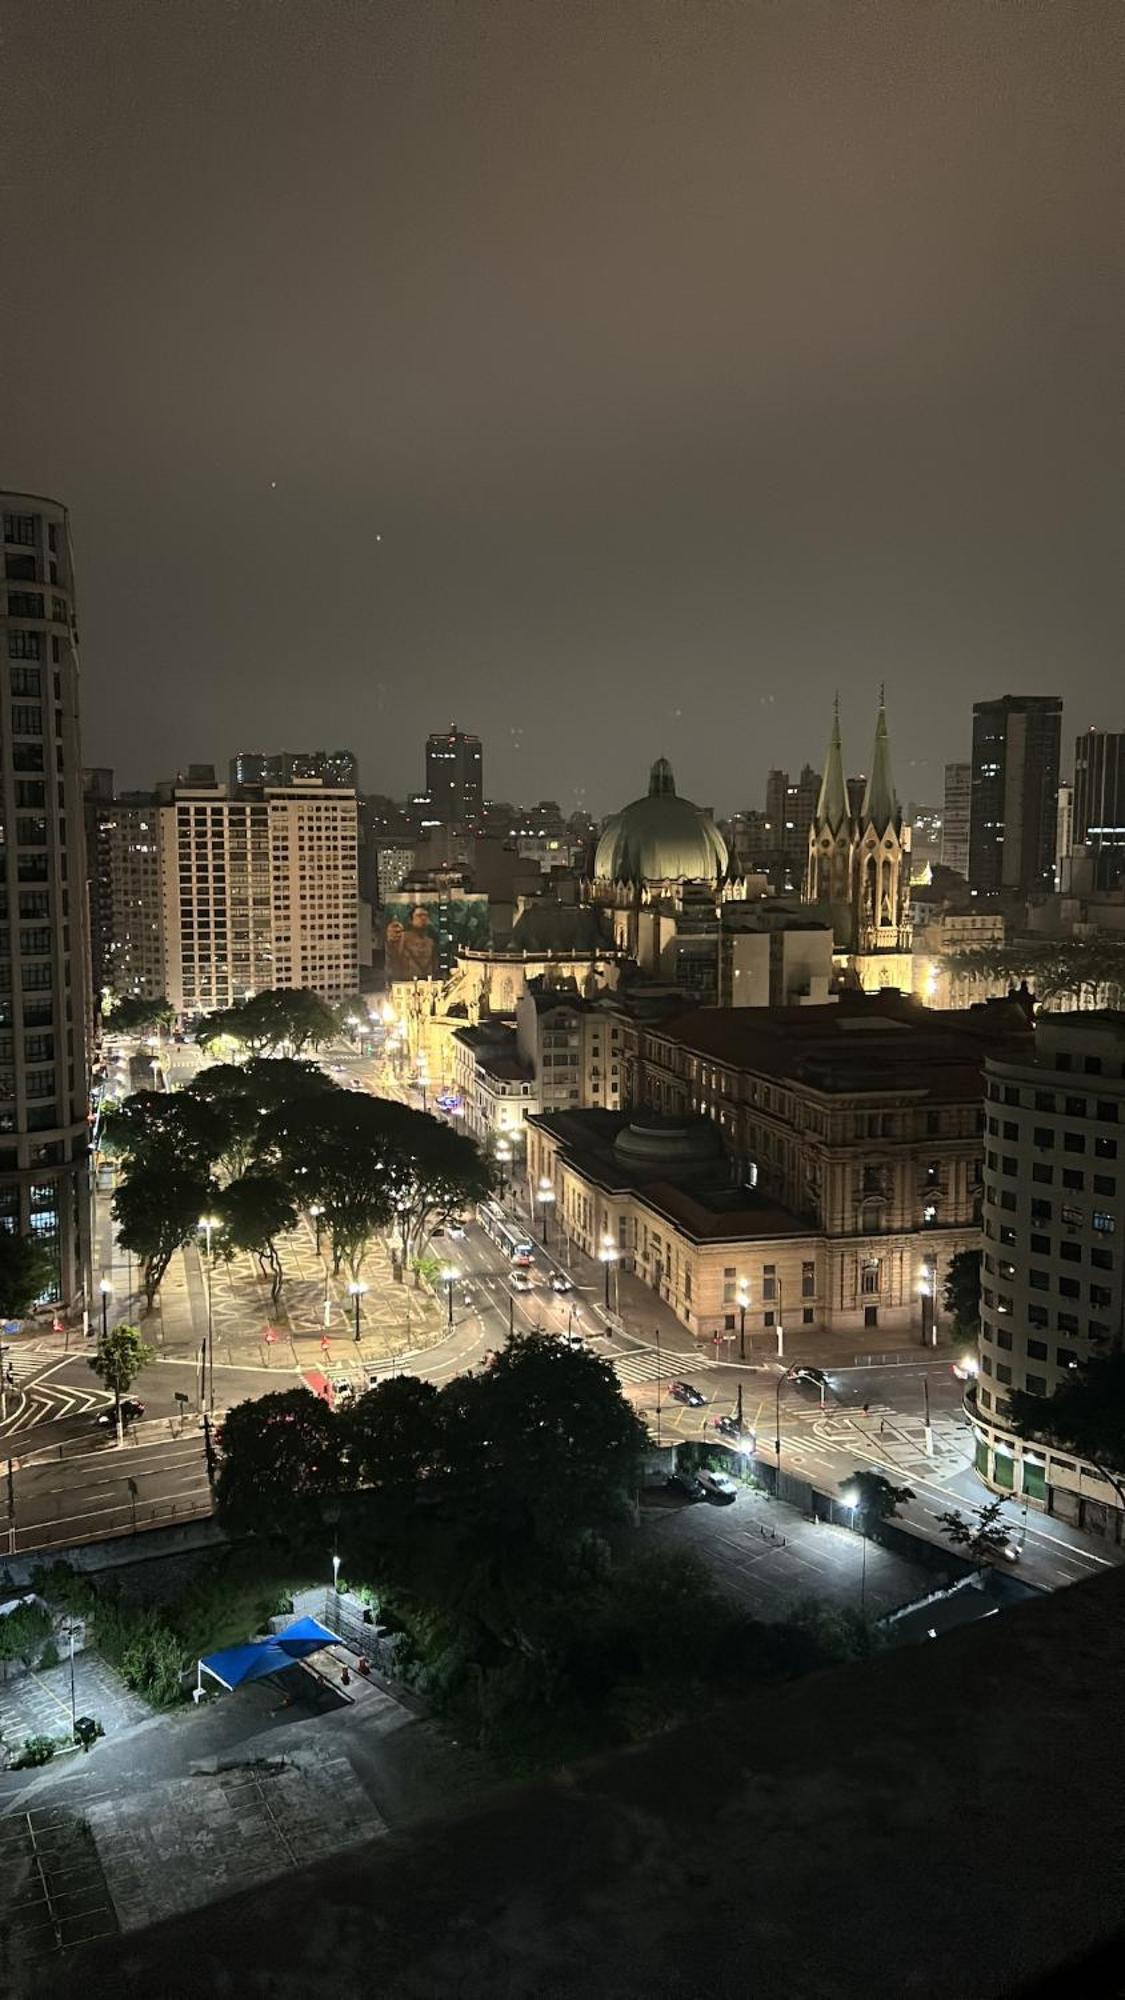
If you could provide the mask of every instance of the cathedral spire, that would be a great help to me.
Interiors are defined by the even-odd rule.
[[[839,702],[836,696],[832,729],[816,812],[814,826],[829,828],[834,834],[849,819],[849,807],[844,771],[839,719]]]
[[[892,775],[884,690],[881,686],[871,770],[865,789],[860,814],[861,824],[872,824],[880,833],[893,824],[897,825],[901,815]]]
[[[653,764],[650,771],[649,796],[675,795],[675,782],[671,765],[666,758],[660,757]]]

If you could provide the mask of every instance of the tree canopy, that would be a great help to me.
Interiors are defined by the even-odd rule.
[[[949,1261],[943,1289],[943,1297],[945,1308],[961,1334],[974,1339],[979,1329],[981,1251],[975,1247],[957,1251]]]
[[[181,1166],[165,1157],[142,1154],[134,1158],[117,1185],[111,1207],[120,1243],[140,1259],[147,1304],[150,1308],[174,1254],[196,1235],[200,1216],[212,1210],[219,1191],[211,1177],[191,1165]]]
[[[88,1359],[88,1365],[106,1387],[112,1391],[119,1442],[122,1436],[121,1401],[143,1370],[153,1360],[153,1351],[145,1342],[138,1328],[128,1323],[120,1323],[99,1334],[95,1351]]]
[[[942,1534],[955,1546],[977,1561],[1002,1552],[1010,1538],[1002,1520],[1004,1501],[998,1499],[979,1505],[968,1517],[959,1510],[948,1510],[936,1516],[938,1526]]]
[[[137,996],[115,996],[103,1002],[102,1013],[111,1034],[140,1034],[149,1029],[170,1029],[175,1019],[175,1010],[167,997],[145,998]]]
[[[36,1238],[0,1230],[0,1317],[7,1319],[23,1319],[40,1299],[52,1293],[57,1283],[57,1272],[50,1251]]]
[[[1125,1503],[1125,1355],[1120,1351],[1091,1361],[1065,1378],[1049,1398],[1018,1390],[1010,1392],[1009,1419],[1017,1434],[1030,1441],[1050,1444],[1087,1461],[1099,1470]]]
[[[862,1469],[852,1473],[841,1485],[846,1503],[853,1508],[854,1518],[865,1534],[877,1522],[895,1517],[899,1507],[915,1497],[913,1489],[908,1486],[897,1486],[884,1475],[874,1470]]]
[[[233,1531],[299,1538],[315,1531],[323,1519],[323,1507],[347,1487],[343,1427],[326,1402],[303,1388],[269,1394],[232,1408],[223,1422],[221,1437],[221,1461],[215,1495],[221,1519]]]
[[[342,1034],[340,1015],[312,989],[268,989],[204,1017],[195,1030],[195,1040],[206,1049],[226,1038],[257,1056],[286,1049],[297,1058],[306,1050],[318,1048]]]
[[[1121,1008],[1125,991],[1125,938],[1097,932],[1093,937],[1077,939],[1024,937],[944,955],[943,964],[952,977],[977,978],[1013,986],[1025,981],[1041,1004],[1061,1002],[1077,1006]]]
[[[236,1252],[246,1252],[256,1257],[271,1273],[271,1290],[275,1304],[281,1289],[283,1273],[276,1238],[295,1229],[298,1222],[298,1208],[290,1187],[280,1175],[268,1172],[248,1172],[229,1182],[215,1197],[214,1207],[219,1223],[219,1251],[228,1261]]]

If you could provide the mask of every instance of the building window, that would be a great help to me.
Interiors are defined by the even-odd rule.
[[[863,1262],[861,1274],[861,1290],[864,1295],[877,1294],[881,1288],[881,1264],[879,1259],[867,1259]]]
[[[1010,1385],[1012,1378],[1012,1372],[1010,1364],[998,1362],[995,1369],[996,1380],[1003,1385]]]
[[[864,1309],[864,1325],[866,1329],[872,1329],[878,1326],[878,1307],[874,1305],[867,1305]]]
[[[762,1295],[764,1299],[774,1300],[777,1296],[777,1283],[776,1266],[772,1264],[763,1265]],[[772,1315],[767,1323],[772,1324]]]
[[[809,1307],[802,1308],[802,1324],[808,1326],[813,1325],[815,1316],[813,1308]]]
[[[1115,1218],[1110,1212],[1095,1210],[1092,1217],[1093,1228],[1097,1231],[1110,1234],[1115,1233]]]
[[[801,1294],[803,1298],[810,1298],[815,1297],[816,1289],[816,1272],[815,1261],[804,1261],[802,1265]]]

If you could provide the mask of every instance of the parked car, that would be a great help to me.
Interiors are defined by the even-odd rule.
[[[554,1271],[550,1279],[550,1287],[555,1293],[564,1295],[570,1293],[573,1289],[573,1284],[570,1278],[564,1272]]]
[[[708,1469],[702,1469],[699,1474],[699,1482],[702,1486],[706,1497],[715,1504],[732,1504],[737,1494],[737,1484],[728,1474]]]
[[[700,1501],[707,1497],[706,1489],[699,1478],[687,1471],[670,1474],[665,1483],[666,1489],[677,1497],[690,1501]]]
[[[338,1405],[351,1403],[355,1398],[355,1391],[354,1386],[349,1378],[339,1378],[331,1384],[334,1402]]]
[[[145,1415],[145,1405],[138,1400],[123,1396],[120,1405],[121,1415],[123,1423],[134,1423]],[[113,1426],[116,1421],[115,1408],[111,1405],[98,1413],[97,1419],[98,1425]]]
[[[704,1406],[707,1399],[698,1388],[684,1380],[674,1379],[670,1382],[668,1392],[671,1399],[694,1408]]]
[[[829,1386],[828,1376],[821,1369],[810,1366],[802,1366],[794,1369],[791,1379],[796,1383],[815,1388],[822,1396]]]

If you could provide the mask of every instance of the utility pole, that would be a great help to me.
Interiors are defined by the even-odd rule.
[[[933,1432],[931,1418],[929,1388],[928,1378],[924,1376],[922,1385],[923,1393],[924,1419],[924,1447],[926,1456],[932,1458],[934,1454]]]

